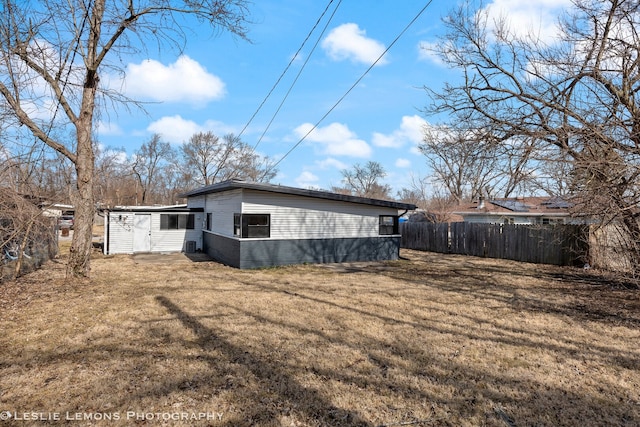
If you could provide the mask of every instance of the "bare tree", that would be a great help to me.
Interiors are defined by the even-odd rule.
[[[383,199],[390,199],[391,186],[378,182],[387,175],[382,165],[378,162],[368,161],[364,167],[358,164],[354,165],[352,170],[342,170],[344,189],[349,193],[356,196]]]
[[[275,162],[270,158],[259,154],[251,147],[248,144],[242,143],[233,158],[233,174],[232,178],[236,178],[243,179],[255,182],[269,182],[277,175],[278,169],[274,166]],[[226,137],[234,137],[232,134]]]
[[[25,272],[31,271],[53,256],[57,253],[57,241],[55,237],[53,222],[43,215],[43,210],[36,205],[33,200],[29,200],[12,189],[0,187],[0,283],[7,277],[14,278]]]
[[[89,276],[93,218],[95,213],[94,192],[94,166],[95,154],[92,134],[95,114],[99,105],[99,95],[105,95],[104,101],[126,101],[122,94],[100,85],[100,75],[108,69],[122,71],[119,55],[135,53],[139,46],[145,47],[150,42],[155,42],[159,48],[172,47],[181,50],[188,39],[183,19],[190,17],[209,24],[216,30],[225,30],[244,38],[247,9],[247,0],[201,0],[181,2],[179,6],[169,0],[118,0],[114,1],[46,0],[38,2],[21,2],[10,0],[2,0],[0,4],[0,77],[1,111],[10,113],[15,123],[24,126],[37,138],[70,160],[75,168],[75,187],[72,195],[76,210],[76,223],[68,266],[68,275]],[[69,139],[56,137],[51,131],[54,125],[68,130],[63,134],[72,135]],[[49,118],[41,119],[43,112],[48,114]],[[47,109],[46,105],[54,105],[53,110]]]
[[[210,132],[200,132],[193,135],[188,142],[182,145],[181,150],[185,163],[185,167],[193,169],[198,173],[196,180],[197,184],[202,185],[208,185],[218,181],[231,173],[229,170],[231,161],[241,144],[240,140],[232,136],[228,136],[220,140],[220,138],[209,131]]]
[[[410,179],[409,188],[402,188],[398,193],[397,199],[403,202],[413,204],[420,208],[425,209],[430,197],[429,195],[430,191],[429,177],[421,177],[411,174]]]
[[[162,141],[160,134],[154,134],[147,142],[143,143],[141,147],[135,152],[132,168],[138,183],[141,194],[140,203],[144,205],[149,201],[150,194],[156,186],[158,180],[163,168],[167,165],[173,156],[174,151],[169,143]]]
[[[509,143],[501,144],[495,141],[490,129],[478,125],[474,128],[469,128],[469,123],[456,123],[450,126],[428,127],[424,129],[424,141],[417,147],[426,158],[436,180],[447,189],[453,199],[459,202],[480,197],[506,197],[529,186],[535,171],[533,155],[535,151],[530,139],[512,138]]]
[[[222,139],[210,132],[194,134],[181,148],[186,170],[196,170],[197,174],[194,179],[196,185],[208,185],[233,178],[250,180],[257,182],[269,182],[277,173],[277,169],[272,168],[272,163],[269,158],[261,156],[251,147],[234,134],[226,134]]]
[[[123,149],[112,149],[108,148],[104,149],[96,148],[96,155],[95,166],[96,170],[95,193],[95,197],[98,204],[105,207],[110,207],[125,204],[134,204],[136,196],[135,191],[138,185],[136,181],[138,179],[135,175]]]
[[[499,174],[498,169],[497,148],[493,141],[486,140],[486,133],[478,131],[453,127],[445,128],[426,128],[423,142],[418,147],[421,153],[427,158],[427,162],[437,179],[448,191],[457,203],[483,195],[489,196],[493,195],[496,182]]]
[[[625,228],[630,241],[627,250],[634,254],[634,265],[640,266],[640,225],[638,220],[640,195],[640,111],[637,100],[640,87],[640,2],[619,0],[573,0],[574,6],[567,10],[559,26],[559,35],[546,45],[535,33],[520,37],[511,31],[506,20],[489,20],[488,14],[469,3],[452,12],[445,22],[449,30],[439,45],[441,59],[463,72],[461,84],[449,84],[437,91],[427,88],[432,102],[426,110],[430,113],[448,113],[453,123],[477,122],[489,124],[494,138],[503,145],[516,138],[532,141],[539,153],[554,147],[571,160],[573,171],[570,179],[578,210],[605,223],[615,221]]]

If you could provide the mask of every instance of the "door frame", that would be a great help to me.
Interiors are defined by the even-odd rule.
[[[151,214],[139,214],[135,213],[133,221],[133,240],[132,249],[134,253],[143,252],[151,252]]]

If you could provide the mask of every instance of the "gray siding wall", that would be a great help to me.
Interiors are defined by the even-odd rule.
[[[268,193],[251,190],[244,190],[242,201],[242,213],[271,214],[271,239],[305,239],[350,238],[377,237],[379,233],[379,215],[398,215],[398,209],[373,206],[369,205],[282,194]]]
[[[397,260],[399,256],[400,236],[385,237],[343,238],[288,240],[274,240],[238,239],[228,238],[211,233],[204,233],[204,250],[214,259],[237,268],[246,269],[304,263],[325,263],[390,260]]]
[[[238,268],[240,267],[240,240],[221,236],[210,232],[204,231],[203,234],[203,251],[209,255],[212,258],[225,264]]]

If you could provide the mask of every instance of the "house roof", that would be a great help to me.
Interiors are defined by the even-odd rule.
[[[559,197],[519,197],[515,198],[500,198],[485,200],[478,200],[461,206],[454,213],[464,216],[481,215],[522,216],[530,217],[533,216],[569,216],[573,204]]]
[[[412,210],[416,209],[416,205],[405,203],[347,195],[324,191],[306,189],[263,183],[259,183],[240,180],[230,180],[199,188],[193,190],[179,195],[179,197],[190,197],[239,189],[244,189],[299,196],[363,204],[407,210]]]
[[[104,209],[105,211],[118,212],[203,212],[203,208],[188,208],[186,204],[181,204],[177,205],[164,205],[142,206],[116,206],[112,208]]]

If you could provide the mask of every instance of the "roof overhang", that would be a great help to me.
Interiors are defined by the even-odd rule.
[[[416,209],[416,205],[386,200],[376,199],[347,195],[324,191],[306,189],[277,185],[237,180],[230,180],[199,188],[179,195],[179,197],[194,197],[209,194],[217,193],[239,189],[244,189],[291,195],[337,201],[363,204],[376,206],[393,208],[401,210],[412,210]]]
[[[112,208],[106,208],[102,211],[115,212],[202,212],[205,210],[202,208],[188,208],[186,204],[182,204],[178,205],[165,205],[143,206],[116,206]]]

